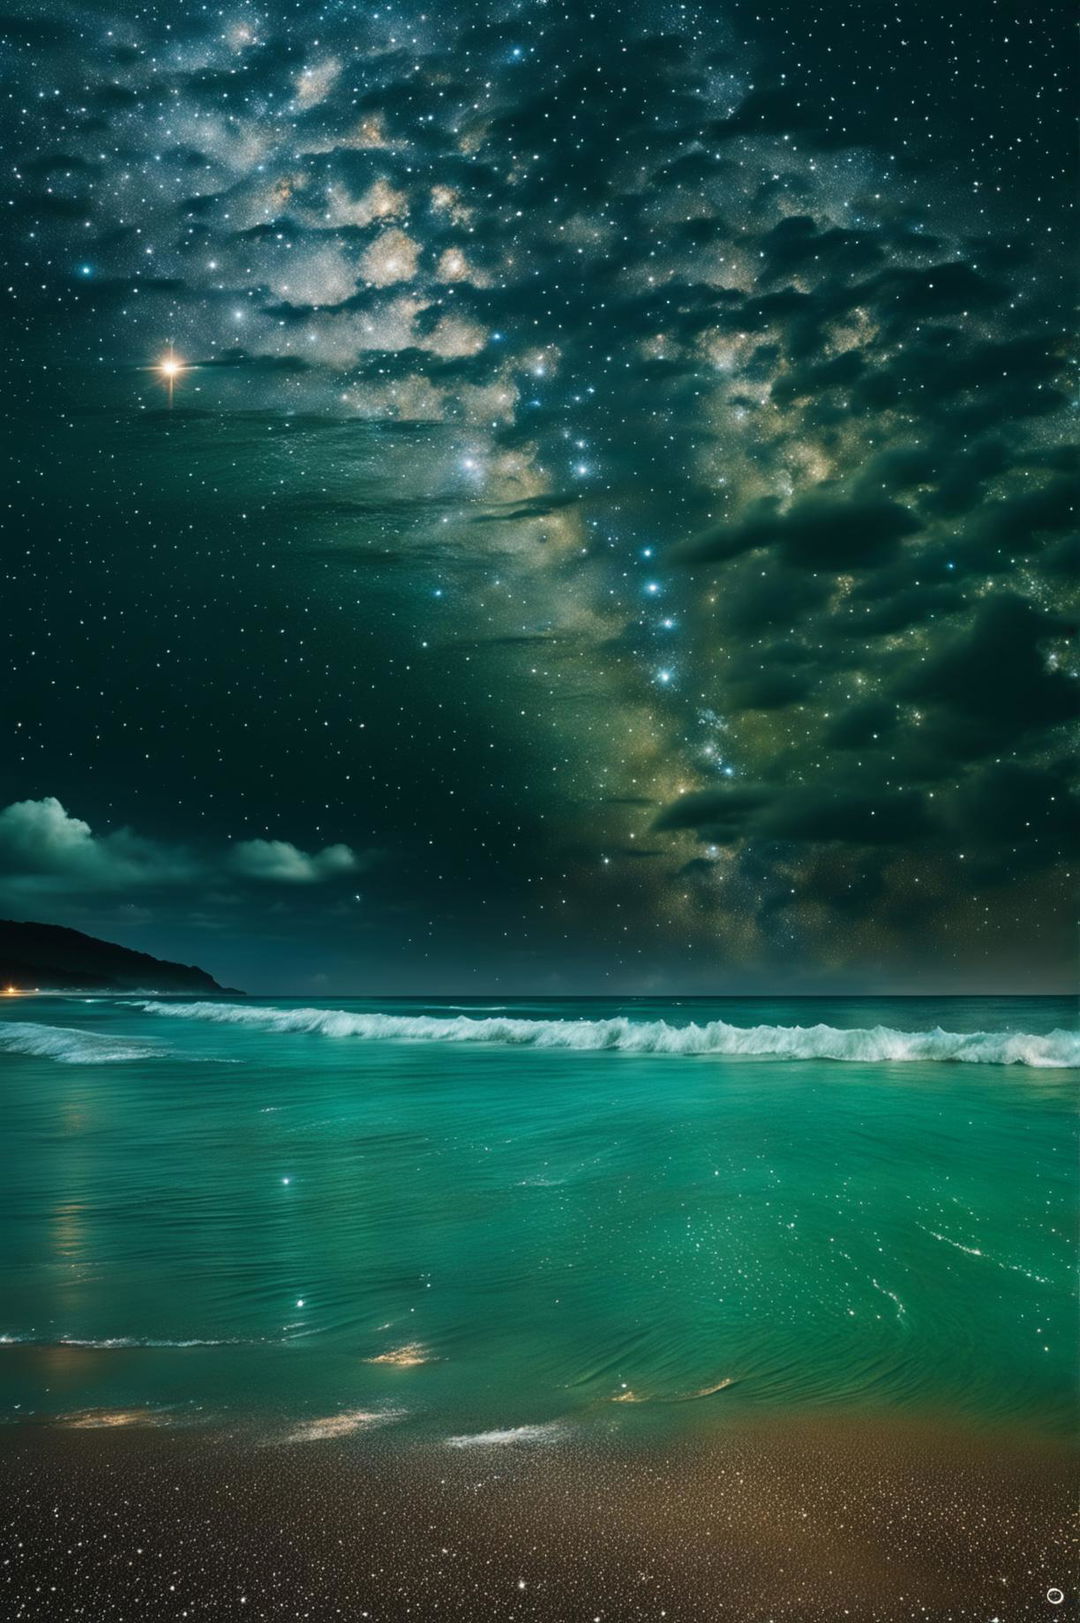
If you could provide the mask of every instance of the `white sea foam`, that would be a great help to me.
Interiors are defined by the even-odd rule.
[[[458,1448],[484,1447],[557,1442],[567,1435],[567,1427],[559,1421],[543,1424],[524,1425],[472,1434],[453,1435],[446,1439],[447,1446]]]
[[[867,1063],[956,1062],[1052,1068],[1080,1067],[1080,1033],[1058,1029],[1044,1035],[1016,1031],[952,1033],[937,1027],[925,1032],[907,1032],[883,1026],[845,1030],[823,1025],[738,1027],[722,1021],[674,1026],[662,1021],[635,1022],[623,1017],[598,1020],[442,1017],[310,1008],[290,1009],[208,1002],[186,1004],[147,1002],[139,1006],[156,1014],[280,1033],[308,1033],[337,1038],[423,1042],[471,1042],[587,1051],[596,1050],[691,1056],[768,1056],[789,1059],[824,1059]]]
[[[159,1055],[163,1051],[153,1045],[115,1036],[87,1032],[77,1029],[21,1021],[0,1025],[0,1051],[47,1058],[70,1064],[99,1064],[138,1060]]]

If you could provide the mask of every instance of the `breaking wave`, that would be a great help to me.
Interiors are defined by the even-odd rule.
[[[114,1036],[91,1033],[73,1028],[57,1027],[22,1021],[0,1026],[0,1051],[47,1058],[70,1064],[99,1064],[139,1060],[158,1055],[163,1051],[152,1045]]]
[[[290,1009],[205,1002],[187,1004],[147,1002],[138,1006],[155,1014],[280,1033],[308,1033],[337,1038],[423,1042],[471,1042],[542,1048],[695,1056],[749,1056],[882,1063],[938,1061],[1053,1068],[1080,1067],[1080,1033],[1057,1029],[1045,1035],[1015,1031],[954,1033],[938,1028],[922,1032],[906,1032],[883,1026],[845,1030],[824,1025],[735,1027],[722,1021],[674,1026],[662,1020],[642,1022],[621,1017],[597,1020],[442,1017],[310,1008]]]

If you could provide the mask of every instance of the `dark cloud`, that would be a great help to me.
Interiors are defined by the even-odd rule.
[[[885,699],[874,699],[853,705],[832,721],[825,733],[827,743],[837,749],[864,749],[873,744],[890,738],[898,723],[897,706]]]
[[[990,846],[994,862],[1010,874],[1017,868],[1037,867],[1080,854],[1080,806],[1067,762],[1059,761],[1045,767],[1006,762],[991,762],[960,783],[944,812],[960,841],[980,851]]]
[[[1039,611],[1029,601],[1008,592],[989,597],[977,606],[972,622],[938,643],[932,653],[897,686],[901,695],[909,701],[930,706],[944,748],[972,757],[1041,737],[1050,728],[1077,717],[1077,683],[1047,661],[1047,642],[1067,629],[1064,623]]]
[[[717,610],[724,631],[737,637],[748,636],[777,627],[791,626],[817,613],[829,597],[828,578],[808,576],[805,572],[788,569],[772,564],[765,570],[752,562],[740,571],[732,569],[725,571],[722,592],[719,596]]]
[[[693,828],[703,839],[721,845],[744,837],[789,842],[864,844],[911,844],[920,841],[933,827],[924,797],[917,792],[902,790],[891,793],[866,794],[842,785],[824,786],[794,786],[784,790],[719,789],[683,796],[656,819],[657,829]]]
[[[742,838],[754,816],[771,803],[767,791],[732,786],[687,793],[661,812],[653,825],[658,831],[692,829],[705,839],[718,844],[725,844]]]
[[[901,540],[919,529],[918,518],[908,509],[890,501],[846,497],[841,493],[819,492],[783,511],[775,498],[764,498],[752,506],[740,523],[719,526],[679,546],[676,557],[691,564],[725,561],[759,548],[774,548],[782,562],[797,568],[836,570],[885,564],[896,554]]]
[[[836,227],[822,229],[810,215],[792,215],[782,220],[763,237],[760,252],[765,259],[764,274],[767,279],[781,279],[808,272],[816,282],[828,277],[859,275],[880,265],[885,257],[883,245],[874,232],[845,230]]]
[[[1040,488],[1026,490],[983,504],[964,527],[952,549],[954,557],[968,568],[995,573],[1010,570],[1019,557],[1043,550],[1049,536],[1063,532],[1075,535],[1080,508],[1080,476],[1066,475],[1055,479]]]

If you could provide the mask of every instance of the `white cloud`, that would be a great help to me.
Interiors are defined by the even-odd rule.
[[[197,855],[181,846],[148,839],[125,828],[97,835],[87,822],[68,813],[57,797],[50,797],[15,802],[0,810],[0,893],[12,896],[64,896],[127,891],[139,887],[171,888],[197,880],[217,884],[229,876],[288,885],[320,883],[358,872],[368,861],[341,842],[310,854],[287,841],[258,839],[236,842],[215,854]]]
[[[287,841],[255,839],[236,843],[231,849],[231,866],[235,872],[252,879],[293,884],[311,884],[356,871],[360,868],[360,860],[350,847],[341,843],[330,845],[315,853],[307,853]]]
[[[184,883],[194,875],[197,866],[182,848],[164,846],[123,829],[98,837],[84,820],[69,815],[59,800],[51,796],[38,800],[15,802],[0,811],[0,876],[20,882],[25,889],[53,890],[62,887],[77,891],[104,891],[146,884]]]

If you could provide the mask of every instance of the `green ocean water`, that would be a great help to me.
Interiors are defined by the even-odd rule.
[[[551,1442],[582,1428],[642,1428],[654,1434],[780,1409],[905,1410],[1063,1431],[1075,1410],[1076,1010],[1066,999],[592,1000],[516,1004],[257,1000],[237,1005],[66,996],[13,999],[0,1010],[0,1229],[4,1284],[0,1316],[0,1412],[7,1421],[139,1411],[162,1423],[217,1422],[322,1435],[380,1424],[451,1441]]]

